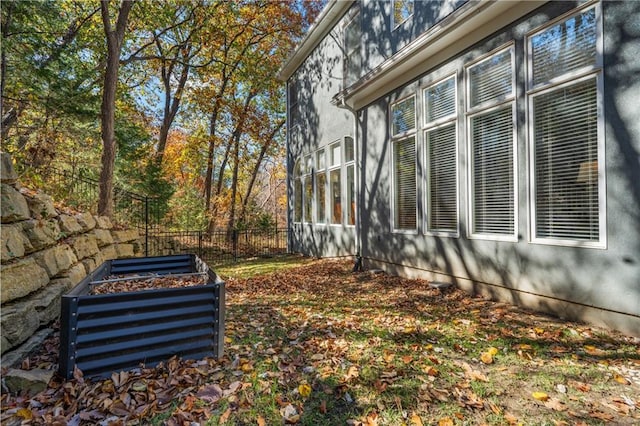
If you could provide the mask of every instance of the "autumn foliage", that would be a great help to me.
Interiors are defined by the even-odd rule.
[[[633,424],[640,422],[640,345],[633,339],[593,327],[561,321],[509,305],[472,297],[458,290],[442,291],[428,287],[428,282],[389,276],[383,273],[351,273],[351,262],[300,259],[297,267],[251,278],[235,278],[227,273],[227,310],[224,359],[195,361],[171,359],[155,367],[114,373],[109,380],[87,381],[78,370],[73,381],[54,380],[46,391],[31,397],[2,394],[2,421],[22,419],[34,424],[248,424],[367,425],[552,424],[561,425],[614,423]],[[54,366],[55,360],[44,350],[24,362],[24,367]],[[49,340],[47,349],[55,349],[55,340]]]

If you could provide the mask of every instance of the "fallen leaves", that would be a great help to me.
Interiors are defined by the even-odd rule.
[[[576,424],[595,422],[639,423],[640,419],[640,391],[630,372],[640,370],[637,348],[627,341],[601,337],[585,326],[554,321],[506,305],[468,296],[458,290],[438,295],[419,280],[407,280],[382,274],[352,274],[346,262],[318,261],[285,273],[227,282],[225,357],[220,360],[167,360],[156,367],[115,373],[108,379],[89,382],[78,369],[70,382],[54,382],[46,392],[30,397],[2,394],[2,422],[12,418],[31,424],[149,424],[153,418],[157,424],[292,424],[307,423],[367,425],[479,424],[496,422],[510,425],[543,423]],[[24,361],[23,366],[54,365],[58,362],[39,354]]]

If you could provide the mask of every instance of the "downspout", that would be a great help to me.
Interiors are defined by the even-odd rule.
[[[356,205],[355,226],[355,260],[352,272],[360,272],[364,271],[361,250],[361,234],[362,230],[361,219],[361,211],[362,213],[360,198],[361,191],[360,178],[360,170],[361,166],[360,157],[361,150],[359,145],[358,128],[358,118],[357,111],[345,103],[344,98],[343,98],[335,105],[339,108],[344,109],[352,113],[354,119],[353,130],[354,154],[354,172]]]

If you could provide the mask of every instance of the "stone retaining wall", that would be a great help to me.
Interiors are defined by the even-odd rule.
[[[117,258],[141,256],[144,245],[137,230],[114,229],[108,217],[97,217],[87,213],[80,213],[56,208],[50,196],[20,186],[9,155],[2,153],[0,171],[1,198],[0,203],[1,216],[0,307],[0,354],[16,348],[28,339],[40,328],[54,321],[60,314],[60,296],[75,285],[104,261]]]

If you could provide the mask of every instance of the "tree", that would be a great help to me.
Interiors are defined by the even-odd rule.
[[[106,68],[104,78],[101,112],[101,119],[103,150],[101,162],[102,168],[100,175],[100,197],[98,207],[98,214],[111,217],[113,212],[113,175],[116,149],[114,124],[115,120],[115,112],[116,92],[118,80],[118,70],[120,62],[120,54],[129,14],[133,4],[133,0],[122,0],[118,13],[115,28],[112,26],[109,8],[109,0],[101,0],[101,13],[107,44]]]

